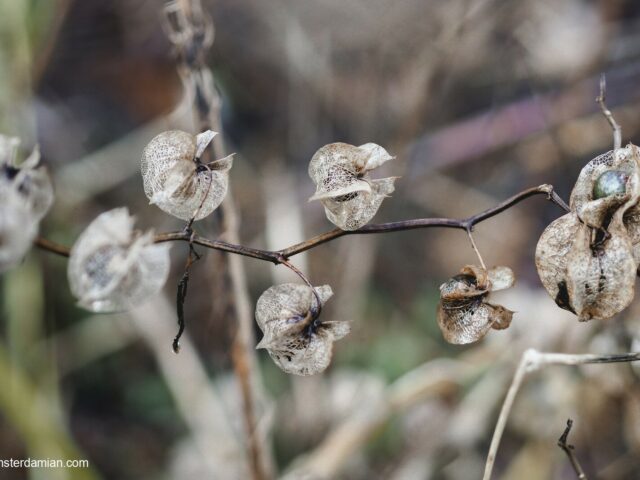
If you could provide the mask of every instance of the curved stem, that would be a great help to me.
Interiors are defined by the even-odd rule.
[[[347,231],[336,228],[307,240],[278,251],[263,250],[217,240],[211,240],[196,234],[191,235],[184,231],[169,232],[158,234],[154,237],[154,243],[160,243],[172,241],[187,241],[208,248],[249,257],[278,264],[291,257],[343,236],[363,234],[376,234],[436,227],[461,229],[467,231],[472,231],[475,225],[493,217],[512,207],[516,204],[532,196],[544,194],[549,200],[568,212],[570,208],[555,192],[552,185],[544,184],[539,186],[530,188],[516,194],[495,206],[464,219],[442,218],[424,218],[377,224],[371,224],[354,231]],[[34,243],[39,248],[64,256],[69,256],[69,249],[39,237]]]
[[[481,265],[485,272],[487,271],[487,268],[474,240],[471,230],[470,229],[466,231],[468,232],[467,233],[473,249],[477,256]]]
[[[310,287],[316,301],[316,306],[315,311],[312,306],[312,320],[317,319],[320,315],[322,308],[322,303],[319,294],[313,286],[309,279],[305,276],[303,272],[301,271],[287,260],[283,258],[280,261],[280,263],[288,268],[298,275],[303,281],[306,284]]]

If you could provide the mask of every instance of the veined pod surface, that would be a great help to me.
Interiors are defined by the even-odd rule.
[[[206,164],[200,162],[200,158],[216,133],[209,130],[195,136],[183,131],[175,130],[162,133],[153,138],[143,151],[141,169],[145,193],[152,204],[156,204],[163,211],[182,220],[199,220],[211,214],[220,204],[226,195],[228,187],[228,173],[232,166],[232,155]]]
[[[133,229],[134,220],[126,208],[119,208],[102,213],[85,229],[71,249],[68,267],[68,275],[71,291],[78,300],[79,305],[93,312],[106,312],[125,311],[134,307],[159,291],[165,283],[169,272],[170,265],[168,244],[154,244],[152,231],[143,233]]]
[[[309,166],[309,174],[316,186],[316,191],[309,201],[320,200],[324,207],[327,218],[342,230],[356,230],[370,221],[378,210],[383,200],[393,192],[395,177],[372,179],[368,172],[395,158],[383,148],[371,142],[358,147],[343,143],[333,143],[320,148],[311,159]]]
[[[265,348],[278,367],[287,373],[306,376],[322,372],[330,364],[334,341],[339,340],[349,333],[350,329],[349,323],[341,321],[337,322],[321,322],[318,317],[318,298],[323,306],[333,293],[329,285],[314,287],[317,297],[309,286],[290,283],[270,287],[259,298],[256,305],[256,320],[264,335],[257,348]]]
[[[581,321],[611,318],[625,308],[633,301],[637,268],[640,261],[640,212],[638,202],[640,195],[640,150],[634,145],[630,144],[625,147],[601,155],[590,161],[582,170],[572,191],[570,204],[571,212],[557,219],[547,227],[541,236],[536,249],[536,265],[543,285],[559,306],[576,314]]]

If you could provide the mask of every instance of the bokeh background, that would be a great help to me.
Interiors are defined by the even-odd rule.
[[[204,0],[216,28],[209,60],[221,97],[226,148],[237,153],[230,181],[240,217],[240,237],[245,245],[276,250],[332,228],[318,203],[306,203],[314,188],[307,174],[308,160],[327,142],[378,143],[397,156],[379,175],[398,175],[397,191],[379,210],[375,222],[433,216],[466,217],[526,188],[550,182],[566,200],[578,173],[588,160],[612,148],[611,130],[595,104],[600,73],[607,75],[607,101],[622,128],[624,142],[640,143],[640,4],[632,0],[324,0],[310,3],[291,0]],[[434,320],[439,284],[476,259],[463,232],[436,229],[343,238],[292,259],[317,284],[330,284],[335,292],[323,315],[352,322],[352,333],[335,345],[334,362],[324,374],[309,378],[289,377],[274,366],[264,351],[257,352],[258,437],[271,472],[297,479],[297,470],[339,479],[480,479],[498,411],[523,350],[532,347],[543,351],[609,353],[640,349],[640,301],[612,321],[583,323],[557,307],[541,288],[532,257],[541,231],[561,210],[537,196],[477,227],[476,241],[488,264],[508,265],[517,273],[517,286],[495,297],[517,313],[509,330],[492,332],[478,344],[463,347],[446,345]],[[214,251],[194,267],[186,309],[187,333],[182,352],[174,356],[170,347],[175,331],[175,290],[186,256],[185,244],[172,247],[173,269],[163,294],[128,315],[93,315],[75,306],[66,281],[66,260],[34,250],[19,267],[0,277],[0,458],[88,458],[89,470],[0,469],[1,479],[250,479],[240,392],[230,359],[235,317],[229,313],[224,263]],[[0,0],[0,132],[22,137],[25,152],[38,142],[55,182],[56,202],[41,228],[43,236],[69,246],[94,216],[113,207],[128,206],[141,227],[165,231],[183,228],[180,223],[147,203],[138,166],[144,145],[163,129],[193,129],[172,50],[163,30],[161,0]],[[576,422],[570,440],[590,479],[640,479],[640,369],[628,365],[553,367],[529,376],[518,397],[498,454],[494,479],[575,479],[570,463],[556,444],[569,416]],[[286,269],[250,259],[243,260],[252,303],[269,285],[295,280]],[[196,225],[198,232],[215,238],[219,231],[215,216]]]

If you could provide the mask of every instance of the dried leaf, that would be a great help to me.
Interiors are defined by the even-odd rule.
[[[393,193],[395,177],[376,180],[370,178],[368,172],[394,158],[380,146],[370,143],[358,147],[342,143],[333,143],[323,147],[314,154],[309,166],[309,174],[316,186],[316,191],[309,201],[320,200],[323,204],[328,219],[343,230],[356,230],[370,221],[376,213],[385,197]]]
[[[195,215],[195,219],[199,220],[209,215],[220,205],[226,194],[228,187],[228,171],[232,165],[231,156],[219,160],[220,164],[216,167],[213,161],[211,167],[200,164],[197,160],[204,151],[215,135],[215,132],[207,131],[195,136],[182,131],[168,131],[158,135],[144,148],[141,164],[141,169],[145,192],[150,201],[164,211],[180,219],[189,220]]]
[[[68,276],[72,293],[78,298],[79,305],[94,312],[105,312],[124,311],[132,308],[160,290],[166,281],[169,271],[169,244],[154,244],[151,231],[144,234],[133,230],[134,219],[129,214],[127,208],[119,208],[100,214],[82,233],[71,250],[68,268]]]
[[[309,286],[289,283],[273,286],[265,291],[258,300],[256,306],[256,321],[265,335],[256,348],[265,348],[276,364],[285,372],[298,375],[311,375],[324,371],[329,364],[332,354],[333,342],[345,336],[349,331],[349,324],[345,322],[322,322],[313,315],[317,311],[316,298]],[[314,288],[318,294],[323,305],[332,295],[332,289],[326,285]]]
[[[444,337],[449,343],[458,344],[465,344],[472,343],[484,337],[490,329],[506,329],[510,324],[513,312],[503,307],[486,302],[487,297],[492,290],[498,290],[510,287],[514,281],[513,272],[507,266],[495,267],[487,272],[479,266],[470,265],[463,268],[460,274],[451,278],[440,287],[441,299],[438,305],[437,315],[438,323]]]

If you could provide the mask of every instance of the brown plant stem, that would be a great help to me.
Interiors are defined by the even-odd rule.
[[[567,443],[568,437],[569,434],[573,425],[573,420],[568,419],[566,428],[561,436],[558,440],[558,446],[566,453],[573,468],[579,480],[587,480],[587,477],[582,468],[574,453],[574,446]]]
[[[206,56],[213,39],[213,22],[203,9],[200,0],[181,0],[177,3],[168,2],[166,8],[169,37],[175,45],[179,61],[178,70],[182,78],[186,95],[190,98],[197,131],[213,130],[217,132],[222,131],[219,112],[220,100],[216,90],[212,73],[206,62]],[[258,403],[257,382],[257,363],[254,347],[253,324],[244,268],[240,257],[229,257],[226,265],[231,291],[231,299],[236,321],[231,356],[242,397],[248,459],[252,478],[256,480],[264,480],[270,477],[265,450],[257,433],[256,407]],[[238,216],[230,189],[218,213],[224,235],[233,242],[239,243],[238,226]],[[219,138],[203,152],[202,159],[207,167],[212,151],[218,159],[225,156],[223,140]],[[190,247],[196,241],[189,231],[190,235]]]
[[[154,243],[160,243],[174,241],[188,241],[192,239],[193,243],[203,247],[249,257],[278,264],[291,257],[343,236],[363,234],[378,234],[434,227],[459,229],[471,232],[476,225],[499,214],[531,196],[545,194],[548,200],[556,204],[566,211],[570,211],[569,207],[555,192],[552,185],[544,184],[537,187],[530,188],[516,194],[495,206],[464,219],[442,218],[423,218],[377,224],[366,225],[358,230],[350,231],[335,229],[313,237],[305,241],[277,251],[263,250],[218,240],[213,240],[194,234],[192,238],[187,232],[181,231],[169,232],[158,234],[154,237]],[[39,237],[34,243],[39,248],[68,257],[69,249]]]

